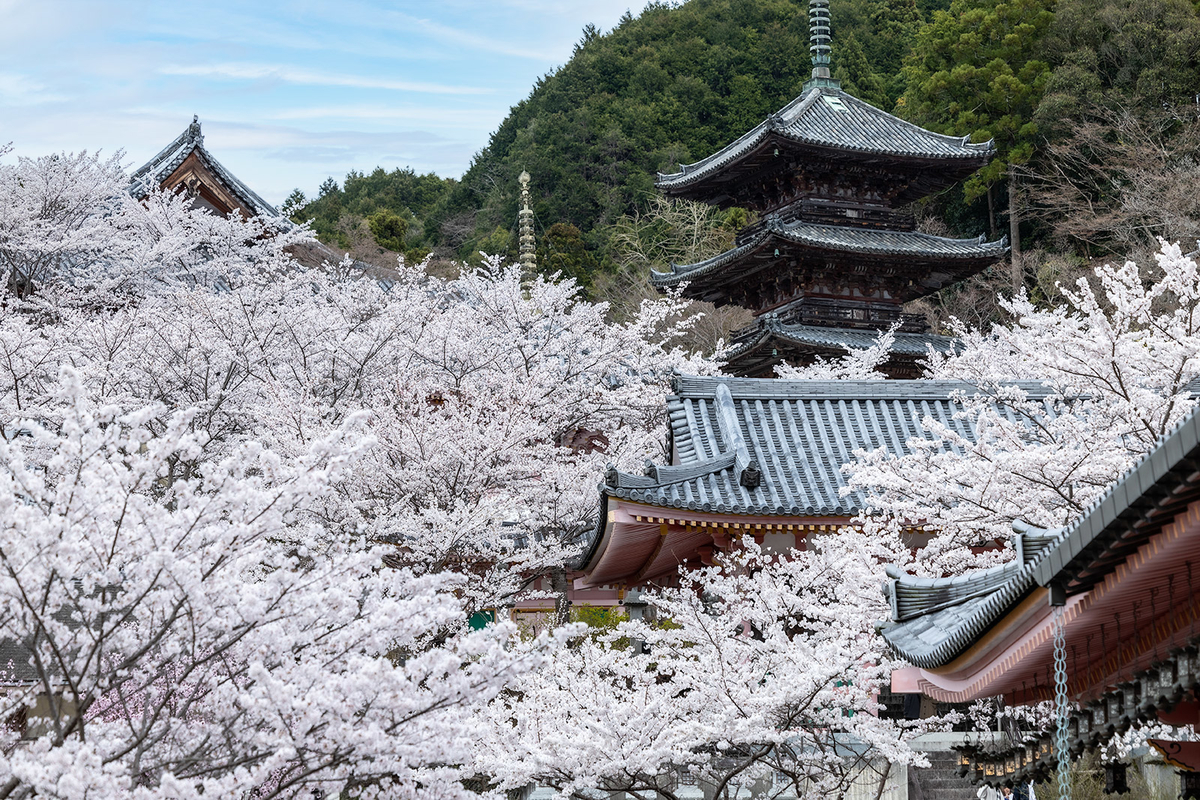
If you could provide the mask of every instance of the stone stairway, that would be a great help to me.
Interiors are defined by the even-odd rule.
[[[930,751],[926,753],[931,767],[924,769],[910,769],[908,779],[908,800],[977,800],[977,787],[972,784],[969,779],[958,775],[958,754],[952,751]]]

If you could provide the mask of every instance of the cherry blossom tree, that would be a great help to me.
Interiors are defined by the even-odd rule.
[[[15,164],[0,163],[0,278],[8,291],[25,296],[44,283],[66,284],[88,292],[89,303],[111,302],[107,295],[147,291],[181,282],[205,285],[240,282],[249,275],[284,270],[290,265],[286,247],[311,237],[305,228],[261,217],[219,216],[193,206],[186,194],[159,191],[156,186],[140,202],[130,195],[119,152],[107,158],[85,152],[18,159]]]
[[[1163,243],[1155,270],[1142,270],[1134,262],[1097,268],[1094,282],[1081,279],[1073,289],[1063,288],[1066,306],[1041,309],[1023,295],[1001,302],[1012,321],[983,332],[958,326],[959,347],[948,353],[929,353],[927,377],[962,381],[961,414],[974,433],[967,438],[929,418],[923,422],[932,438],[914,444],[911,455],[897,456],[878,451],[862,454],[849,469],[852,485],[868,494],[870,514],[880,521],[922,523],[937,534],[918,560],[917,568],[938,573],[1008,557],[1007,550],[972,554],[969,546],[984,541],[1007,541],[1014,519],[1049,529],[1067,525],[1196,405],[1191,383],[1200,376],[1200,274],[1195,261],[1173,244]]]
[[[0,758],[0,797],[294,797],[301,789],[333,797],[348,789],[366,795],[453,797],[463,795],[461,764],[470,759],[467,707],[484,702],[540,659],[541,643],[512,653],[504,647],[513,630],[503,625],[430,648],[427,640],[465,611],[455,595],[463,580],[380,568],[383,547],[327,527],[313,509],[370,444],[358,415],[293,458],[246,440],[192,479],[171,479],[172,463],[200,451],[194,409],[167,414],[153,406],[131,410],[93,404],[79,375],[67,369],[55,389],[59,420],[53,429],[31,422],[0,442],[0,514],[6,522],[0,548],[0,639],[8,656],[0,714],[10,720]]]
[[[191,209],[182,195],[152,194],[143,202],[130,200],[116,159],[63,155],[5,166],[2,180],[24,187],[0,204],[0,252],[10,252],[11,272],[41,280],[39,292],[0,311],[0,428],[19,416],[53,419],[55,409],[42,406],[61,364],[73,365],[96,403],[159,403],[165,416],[185,408],[198,409],[189,424],[199,443],[196,456],[172,462],[172,479],[194,476],[250,438],[284,455],[297,455],[359,410],[366,410],[374,444],[323,502],[328,524],[398,546],[392,560],[422,573],[467,572],[475,577],[463,590],[470,611],[510,603],[535,577],[566,563],[595,511],[595,482],[608,460],[632,467],[648,457],[663,457],[664,402],[672,372],[713,372],[716,365],[679,348],[681,299],[648,301],[620,325],[608,321],[605,306],[583,302],[574,283],[522,278],[518,270],[491,259],[451,280],[429,277],[419,265],[401,265],[383,286],[350,268],[303,272],[284,249],[306,230],[267,231],[267,223]],[[107,307],[98,308],[96,286],[109,287]],[[72,209],[63,215],[43,210],[61,206]]]
[[[611,634],[581,639],[541,670],[521,676],[517,689],[494,700],[485,730],[496,739],[480,750],[481,767],[512,787],[535,781],[571,796],[588,797],[591,790],[627,792],[636,797],[678,797],[681,784],[702,784],[707,795],[818,798],[841,796],[854,781],[881,787],[890,765],[914,764],[922,758],[908,747],[912,737],[927,730],[922,724],[880,719],[876,697],[887,686],[894,663],[880,652],[873,625],[885,612],[875,576],[880,552],[870,539],[850,529],[809,549],[781,555],[765,553],[750,540],[717,565],[682,574],[680,586],[646,594],[652,619],[628,621]]]
[[[345,265],[317,271],[300,270],[285,248],[308,232],[191,209],[186,197],[158,193],[132,203],[116,161],[60,155],[3,168],[12,193],[0,196],[0,248],[13,290],[0,307],[0,429],[6,504],[17,515],[0,532],[0,640],[17,650],[1,715],[28,713],[24,738],[0,762],[0,796],[281,796],[308,789],[439,797],[486,785],[487,773],[471,760],[479,718],[469,712],[545,659],[546,642],[514,644],[503,623],[476,635],[465,630],[471,614],[528,596],[533,579],[562,569],[595,512],[595,485],[606,461],[632,468],[646,457],[664,458],[664,399],[673,371],[713,372],[715,365],[678,347],[680,299],[650,300],[620,325],[607,320],[606,307],[583,302],[575,284],[522,276],[493,258],[453,279],[432,278],[418,265],[400,264],[394,279],[380,283]]]
[[[523,283],[518,271],[495,264],[448,281],[427,278],[418,268],[405,268],[392,286],[303,272],[220,292],[182,286],[106,313],[74,308],[48,295],[0,313],[0,420],[25,414],[52,419],[56,411],[42,402],[59,364],[75,364],[97,402],[157,401],[166,415],[181,408],[197,408],[190,425],[201,443],[195,457],[175,459],[172,476],[193,476],[250,437],[283,454],[297,455],[358,410],[366,410],[374,444],[338,484],[323,508],[329,523],[402,546],[395,557],[420,572],[469,571],[476,577],[465,590],[473,610],[507,603],[533,578],[570,560],[577,538],[593,524],[596,478],[611,459],[631,468],[647,457],[663,458],[664,399],[673,370],[712,371],[714,366],[671,345],[678,325],[666,321],[679,306],[676,300],[647,303],[639,318],[619,326],[606,321],[603,307],[579,301],[574,286],[537,279]]]
[[[1163,242],[1154,267],[1147,270],[1132,262],[1096,268],[1093,280],[1080,279],[1074,287],[1059,287],[1066,304],[1046,309],[1023,295],[998,300],[1010,320],[983,331],[954,322],[955,346],[946,352],[928,351],[924,378],[960,382],[958,415],[969,435],[927,417],[921,421],[928,435],[909,442],[912,452],[904,456],[881,449],[860,453],[847,468],[851,488],[865,494],[868,503],[859,522],[896,541],[898,560],[908,561],[899,531],[921,525],[934,535],[912,567],[932,575],[988,564],[1010,557],[1010,549],[972,550],[973,544],[1007,542],[1014,520],[1052,529],[1067,525],[1196,405],[1193,382],[1200,377],[1200,277],[1196,262],[1177,245]],[[780,376],[796,379],[874,379],[887,354],[888,331],[875,346],[805,368],[780,367]]]

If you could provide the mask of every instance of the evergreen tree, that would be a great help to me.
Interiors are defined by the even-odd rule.
[[[379,246],[391,251],[403,253],[405,248],[405,241],[408,231],[408,221],[391,210],[384,209],[366,218],[371,232]]]
[[[989,191],[989,211],[992,207],[990,189],[1007,174],[1014,289],[1023,283],[1014,167],[1028,163],[1034,153],[1037,127],[1033,119],[1052,69],[1044,59],[1043,41],[1053,19],[1053,0],[954,0],[948,12],[936,12],[932,22],[921,30],[904,71],[907,89],[898,105],[901,115],[948,134],[969,135],[975,141],[995,140],[999,156],[965,182],[967,200]]]
[[[951,135],[970,135],[974,141],[995,140],[1000,155],[967,182],[968,199],[977,196],[1006,175],[1010,164],[1025,164],[1033,154],[1037,129],[1033,117],[1052,69],[1044,59],[1043,40],[1053,19],[1053,0],[954,0],[949,11],[936,13],[932,22],[920,31],[903,73],[908,86],[898,105],[903,116]]]
[[[289,195],[280,207],[280,211],[286,216],[291,216],[296,213],[308,203],[307,199],[304,193],[299,188],[295,188]]]
[[[539,240],[537,259],[538,272],[547,276],[559,274],[561,279],[573,279],[584,288],[590,287],[593,275],[599,270],[599,263],[595,257],[588,249],[587,244],[578,228],[568,223],[554,223]]]
[[[1072,129],[1086,119],[1111,119],[1113,112],[1140,108],[1156,114],[1166,105],[1195,104],[1200,63],[1200,16],[1197,5],[1189,0],[1060,0],[1045,45],[1055,56],[1055,67],[1048,80],[1045,95],[1034,118],[1042,134],[1053,140],[1072,135]]]

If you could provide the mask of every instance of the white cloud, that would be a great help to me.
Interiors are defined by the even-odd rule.
[[[167,65],[158,70],[160,74],[241,80],[277,80],[289,83],[314,86],[331,86],[440,94],[484,94],[492,91],[484,88],[376,78],[354,75],[320,72],[281,65],[269,65],[239,62],[228,62],[208,65]]]
[[[399,107],[391,105],[344,105],[290,108],[263,115],[265,119],[280,120],[328,120],[339,119],[416,121],[449,124],[476,124],[483,118],[489,122],[502,119],[508,111],[507,106],[486,109],[466,108]]]
[[[468,50],[472,49],[491,53],[541,61],[553,60],[556,56],[545,49],[533,49],[508,42],[474,34],[461,28],[449,26],[426,19],[397,15],[404,17],[421,30],[435,38]]]
[[[67,99],[64,95],[58,94],[48,91],[45,85],[23,74],[8,72],[0,72],[0,104],[9,105],[34,105],[61,101]]]

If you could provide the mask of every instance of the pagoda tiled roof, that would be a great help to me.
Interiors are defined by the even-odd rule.
[[[658,175],[657,185],[664,190],[683,188],[715,173],[753,151],[763,142],[773,136],[801,144],[840,151],[924,160],[979,161],[980,167],[994,152],[993,142],[971,143],[968,137],[956,137],[935,133],[883,111],[838,89],[826,87],[813,87],[722,150],[698,162],[681,166],[680,172]]]
[[[130,192],[134,197],[140,199],[159,186],[194,152],[205,166],[212,171],[239,200],[256,215],[286,220],[277,209],[252,190],[219,162],[204,146],[199,122],[194,120],[179,136],[150,160],[134,171],[131,177]]]
[[[879,341],[880,331],[867,329],[851,329],[783,322],[774,313],[761,316],[747,333],[734,342],[727,354],[727,360],[731,361],[771,340],[778,340],[804,348],[841,354],[853,349],[859,350],[871,348]],[[916,358],[926,356],[930,348],[940,352],[948,352],[955,340],[951,337],[925,333],[895,332],[889,353]]]
[[[671,272],[652,271],[651,280],[655,286],[666,287],[714,273],[769,245],[773,239],[818,249],[879,256],[906,256],[937,260],[992,260],[1001,258],[1008,249],[1007,238],[988,242],[984,236],[971,239],[946,238],[920,232],[848,227],[784,220],[772,215],[764,221],[764,225],[742,244],[706,260],[686,265],[671,264]]]
[[[954,660],[1039,586],[1062,585],[1068,595],[1089,590],[1174,519],[1174,515],[1200,497],[1200,475],[1193,466],[1200,457],[1200,410],[1196,410],[1088,508],[1078,520],[1066,529],[1049,532],[1018,523],[1015,538],[1017,558],[1005,565],[953,577],[928,579],[890,572],[885,590],[892,605],[891,619],[880,631],[895,653],[916,666],[933,670]]]
[[[975,388],[962,382],[918,380],[822,381],[713,377],[680,377],[667,404],[676,466],[650,466],[645,476],[610,470],[602,487],[602,495],[665,508],[744,515],[807,517],[854,515],[862,506],[864,498],[854,493],[842,493],[847,483],[841,467],[853,460],[855,451],[884,448],[895,454],[909,453],[909,440],[934,438],[923,422],[927,416],[970,439],[974,434],[969,422],[955,416],[962,406],[954,399],[957,393],[974,394]],[[1041,383],[1027,382],[1020,384],[1032,397],[1046,396]]]

